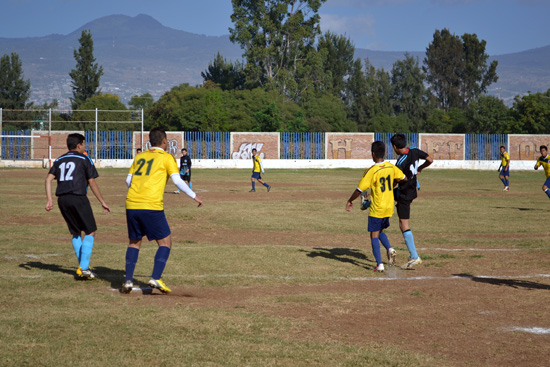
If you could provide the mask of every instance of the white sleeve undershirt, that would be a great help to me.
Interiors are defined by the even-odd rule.
[[[170,176],[175,185],[182,191],[186,194],[193,199],[195,199],[196,195],[196,193],[192,191],[189,187],[181,178],[179,174],[180,173],[175,173]]]

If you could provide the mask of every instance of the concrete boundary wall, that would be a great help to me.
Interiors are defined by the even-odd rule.
[[[266,159],[263,162],[266,170],[275,169],[324,169],[343,168],[364,169],[371,166],[374,162],[370,159],[338,159],[316,160],[292,160],[276,159],[272,160]],[[501,161],[482,161],[460,160],[435,160],[430,169],[453,169],[476,170],[490,170],[496,173]],[[226,160],[210,159],[195,159],[193,162],[193,168],[200,169],[251,169],[252,165],[251,160],[233,159]],[[14,167],[17,168],[49,168],[49,162],[46,158],[28,161],[10,160],[0,160],[0,168]],[[98,169],[107,168],[128,168],[132,165],[132,160],[99,160],[94,163]],[[511,161],[511,170],[524,171],[532,171],[536,161]],[[395,163],[394,159],[389,162]]]

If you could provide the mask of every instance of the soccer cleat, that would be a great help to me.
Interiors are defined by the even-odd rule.
[[[270,184],[267,188],[267,192],[270,192],[271,187]]]
[[[504,187],[503,191],[509,191],[509,186],[505,186],[507,187]]]
[[[387,251],[388,257],[388,264],[389,266],[393,266],[396,262],[396,250],[392,248],[391,248]]]
[[[383,264],[379,264],[375,267],[374,272],[384,272],[385,268],[384,270],[384,266]]]
[[[180,192],[181,191],[177,190],[172,193],[176,194],[180,194]]]
[[[422,262],[421,258],[419,257],[416,259],[409,258],[409,260],[406,264],[402,266],[402,269],[413,269],[415,265],[420,265]]]
[[[255,192],[255,189],[252,189],[248,192]]]
[[[79,277],[87,279],[95,279],[96,277],[96,276],[90,269],[82,270],[81,267],[79,267],[76,272]]]
[[[128,280],[124,282],[121,288],[121,292],[124,293],[128,294],[132,292],[133,288],[133,282],[130,280]]]
[[[150,287],[158,289],[163,293],[170,293],[171,291],[171,289],[167,287],[165,283],[160,279],[158,279],[156,280],[151,278],[148,283]]]

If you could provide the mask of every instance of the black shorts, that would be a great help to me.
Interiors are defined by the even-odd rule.
[[[398,200],[396,206],[399,219],[410,219],[410,208],[412,201],[413,200]]]
[[[58,206],[67,224],[69,230],[72,235],[80,235],[82,231],[87,235],[97,230],[97,227],[91,206],[87,196],[81,195],[63,195],[58,197]]]
[[[191,172],[190,172],[186,175],[181,175],[180,173],[180,176],[183,181],[190,182],[191,180]]]

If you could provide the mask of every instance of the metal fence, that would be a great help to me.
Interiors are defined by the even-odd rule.
[[[20,130],[16,131],[2,131],[1,144],[1,158],[8,160],[29,160],[33,157],[31,156],[32,148],[32,138],[30,138],[31,130]]]
[[[394,160],[398,158],[397,154],[395,152],[392,147],[390,139],[395,133],[375,133],[374,141],[380,141],[384,142],[386,148],[386,152],[385,159],[388,160]],[[419,134],[415,133],[403,133],[406,137],[408,146],[411,147],[415,147],[419,148]]]
[[[504,146],[507,147],[508,136],[505,134],[466,134],[465,139],[465,160],[496,160],[500,159],[500,146]]]
[[[190,157],[194,159],[230,159],[230,148],[231,134],[228,132],[184,132],[184,143]]]
[[[325,133],[280,133],[280,159],[325,159]]]
[[[97,159],[133,159],[133,131],[97,131]],[[95,158],[96,142],[96,131],[85,131],[86,146],[86,150],[91,157]]]

